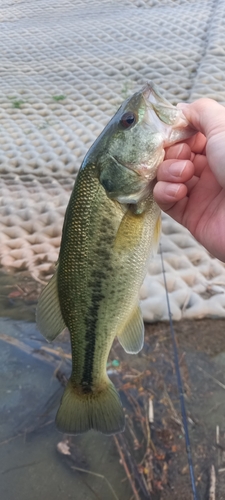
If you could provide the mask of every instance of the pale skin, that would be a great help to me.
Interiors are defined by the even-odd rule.
[[[158,168],[157,181],[154,190],[154,197],[160,208],[189,230],[196,239],[200,243],[214,256],[225,262],[225,107],[210,99],[204,98],[196,101],[191,104],[182,104],[178,105],[182,110],[188,120],[199,132],[191,138],[182,143],[177,144],[167,149],[165,159]]]

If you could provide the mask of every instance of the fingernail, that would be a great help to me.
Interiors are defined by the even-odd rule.
[[[176,148],[176,157],[179,158],[179,156],[184,148],[184,144],[182,143],[178,145],[177,143]]]
[[[182,109],[188,108],[187,107],[191,104],[189,103],[185,103],[181,102],[183,103],[178,103],[177,106],[177,108]]]
[[[168,168],[169,173],[173,176],[176,177],[181,177],[184,170],[186,166],[187,162],[185,161],[178,161],[176,162],[171,164]]]
[[[174,198],[176,197],[176,195],[178,192],[180,188],[180,184],[171,184],[173,183],[169,184],[169,182],[165,187],[165,191],[164,189],[165,194],[170,196]]]

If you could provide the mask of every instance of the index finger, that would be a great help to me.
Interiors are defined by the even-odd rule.
[[[191,157],[191,150],[188,144],[181,142],[183,143],[177,143],[165,149],[165,158],[163,159],[190,159]]]
[[[199,132],[193,136],[185,141],[189,146],[192,152],[193,152],[197,154],[204,153],[205,151],[206,141],[206,137],[200,132]]]

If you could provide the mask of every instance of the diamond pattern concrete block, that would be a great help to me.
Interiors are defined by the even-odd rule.
[[[0,97],[0,229],[1,239],[0,260],[3,268],[26,269],[43,280],[53,272],[59,249],[64,214],[75,177],[85,153],[124,98],[150,79],[160,86],[166,97],[174,103],[207,95],[225,104],[224,72],[225,68],[225,1],[165,0],[82,0],[41,0],[37,2],[5,0],[0,9],[1,92]],[[223,264],[212,257],[180,226],[164,215],[162,241],[172,312],[174,319],[210,316],[225,317],[225,269]],[[141,290],[141,301],[144,318],[148,321],[168,318],[160,255],[149,263],[149,271]]]

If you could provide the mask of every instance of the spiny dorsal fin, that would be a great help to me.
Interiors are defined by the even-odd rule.
[[[66,327],[66,326],[61,313],[59,300],[58,296],[57,277],[57,267],[53,276],[46,287],[44,289],[39,299],[37,308],[36,317],[37,326],[40,331],[45,338],[49,341],[54,340]]]
[[[120,343],[126,352],[131,354],[135,354],[139,352],[142,348],[144,343],[144,325],[141,311],[139,306],[136,307],[130,316],[121,334],[118,335],[118,339]]]

